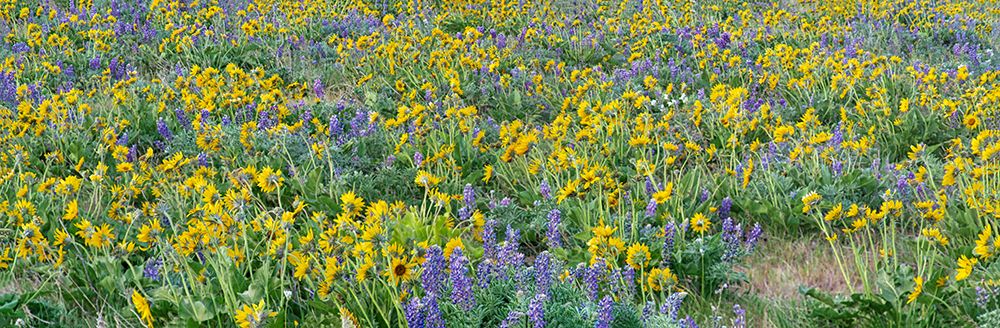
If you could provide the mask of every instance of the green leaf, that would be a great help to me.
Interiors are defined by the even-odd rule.
[[[17,307],[19,303],[20,299],[20,294],[8,293],[0,296],[0,313],[12,313]]]
[[[211,306],[199,301],[191,302],[186,300],[182,303],[180,317],[200,323],[205,322],[214,318],[215,313]]]

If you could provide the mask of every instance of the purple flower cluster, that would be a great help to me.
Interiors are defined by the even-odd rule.
[[[445,273],[446,261],[443,252],[440,247],[434,245],[427,249],[425,256],[425,262],[423,266],[423,271],[420,275],[422,289],[429,295],[438,295],[442,290],[445,279]]]
[[[487,287],[498,269],[497,248],[495,229],[498,222],[491,219],[484,224],[482,235],[484,256],[477,267],[477,273],[478,285],[481,287]]]
[[[548,183],[547,180],[543,180],[540,185],[539,189],[540,193],[546,201],[552,198],[551,193],[551,188]]]
[[[587,287],[587,292],[588,298],[592,301],[596,301],[600,291],[600,287],[599,284],[605,272],[606,265],[603,260],[598,260],[591,265],[586,271],[584,281]]]
[[[328,134],[331,140],[335,141],[339,141],[340,136],[342,132],[342,127],[338,116],[335,114],[330,116],[328,127]]]
[[[661,252],[662,261],[664,266],[669,266],[671,261],[675,241],[676,227],[673,222],[668,222],[664,228],[664,241]]]
[[[726,219],[731,217],[731,210],[733,202],[731,198],[727,196],[722,201],[719,207],[718,212],[719,218]]]
[[[547,294],[553,280],[553,274],[554,270],[551,256],[548,252],[541,252],[536,258],[534,263],[535,275],[535,292],[541,294]]]
[[[312,86],[314,94],[318,99],[322,99],[325,95],[325,91],[324,86],[321,79],[316,78]]]
[[[121,80],[127,77],[130,70],[129,65],[124,61],[117,58],[112,58],[109,64],[109,68],[112,80],[117,81]]]
[[[756,247],[762,234],[762,228],[758,222],[752,228],[744,233],[744,231],[741,224],[737,224],[733,218],[727,218],[723,220],[722,229],[722,238],[726,248],[722,256],[724,262],[733,262],[737,257],[752,253]]]
[[[529,304],[528,309],[528,316],[533,328],[544,328],[545,324],[544,317],[544,303],[548,297],[544,294],[536,294]]]
[[[17,95],[16,91],[17,87],[17,83],[15,79],[15,72],[8,72],[0,71],[0,102],[12,106],[16,105],[17,99]]]
[[[157,119],[157,130],[160,135],[164,140],[170,142],[173,138],[173,134],[170,129],[162,118]]]
[[[741,308],[739,304],[734,304],[733,309],[734,317],[732,323],[732,328],[745,328],[746,326],[745,315],[746,311]]]
[[[669,295],[664,303],[660,306],[660,313],[668,316],[672,320],[676,321],[678,317],[680,308],[683,301],[687,294],[682,292],[677,292]]]
[[[413,156],[413,160],[414,166],[419,167],[423,164],[424,156],[421,152],[417,151],[416,151]]]
[[[559,227],[561,220],[561,212],[557,209],[553,209],[548,213],[547,220],[548,218],[547,228],[546,232],[547,244],[549,248],[556,248],[561,247],[561,244]]]
[[[449,266],[450,274],[450,279],[452,284],[451,297],[452,302],[464,310],[469,312],[475,305],[475,300],[472,289],[472,279],[467,274],[469,264],[468,260],[464,255],[461,248],[456,248],[451,255],[451,261]]]
[[[656,215],[658,205],[656,199],[654,198],[650,198],[645,209],[645,217],[650,218],[655,217]]]
[[[154,281],[159,281],[161,278],[161,272],[160,270],[163,264],[162,259],[158,258],[147,261],[147,262],[143,270],[143,277],[150,279]]]
[[[501,266],[508,269],[516,269],[523,263],[524,255],[519,252],[520,231],[509,226],[508,224],[506,232],[506,239],[504,245],[499,249],[498,258]]]
[[[758,242],[763,232],[760,223],[755,223],[751,230],[746,233],[745,239],[745,243],[747,253],[752,253],[755,249]]]
[[[426,296],[422,298],[415,297],[404,307],[405,317],[409,327],[414,328],[442,328],[446,327],[442,313],[441,313],[437,298],[433,296]]]
[[[601,299],[598,305],[598,317],[595,323],[595,328],[609,328],[614,318],[613,310],[614,302],[611,296],[606,296],[602,299]]]
[[[461,221],[465,221],[470,219],[476,207],[475,192],[474,187],[470,184],[466,184],[463,191],[463,196],[464,206],[458,210],[458,216]]]
[[[501,323],[499,327],[502,328],[509,328],[514,327],[523,320],[524,313],[517,311],[511,311],[505,319]]]
[[[177,120],[179,125],[184,129],[187,130],[191,129],[191,122],[186,113],[183,109],[179,108],[175,110],[175,116]]]
[[[742,233],[742,229],[741,225],[736,223],[732,218],[727,218],[723,220],[722,239],[726,246],[726,248],[722,256],[722,260],[725,262],[732,262],[740,253],[742,247],[740,240]]]

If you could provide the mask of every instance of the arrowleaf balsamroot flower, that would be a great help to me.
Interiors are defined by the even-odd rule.
[[[281,171],[273,169],[269,167],[265,167],[257,174],[255,179],[257,183],[257,185],[263,192],[268,193],[272,192],[278,188],[280,188],[284,180]]]
[[[266,310],[264,300],[262,300],[256,304],[244,304],[234,315],[236,324],[242,328],[256,328],[263,327],[266,319],[277,315],[277,313]]]
[[[627,251],[626,263],[635,269],[643,269],[650,262],[651,256],[648,246],[640,243],[630,245]]]
[[[144,322],[147,327],[153,327],[153,319],[150,308],[150,305],[146,298],[137,290],[133,290],[132,297],[132,302],[136,312],[141,320]]]
[[[694,215],[690,220],[690,226],[693,231],[703,234],[707,232],[711,227],[711,223],[710,219],[703,214],[699,212]]]

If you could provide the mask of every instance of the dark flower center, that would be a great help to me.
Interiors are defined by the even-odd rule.
[[[401,276],[405,274],[407,270],[406,266],[403,264],[397,264],[394,268],[394,270],[393,271],[396,276]]]

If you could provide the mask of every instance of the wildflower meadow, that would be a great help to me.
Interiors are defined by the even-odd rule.
[[[492,327],[515,328],[576,327],[1000,327],[1000,1],[989,0],[0,0],[0,327]]]

